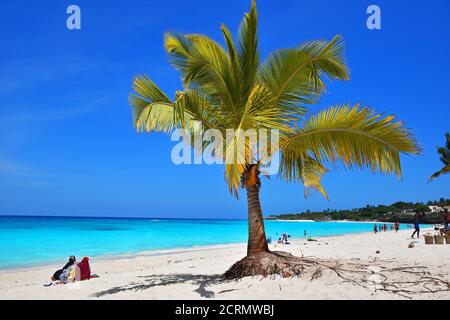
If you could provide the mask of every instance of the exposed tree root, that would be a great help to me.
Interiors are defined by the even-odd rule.
[[[303,273],[304,265],[296,262],[298,262],[298,258],[289,253],[273,251],[271,252],[262,252],[249,256],[248,256],[237,262],[224,274],[225,279],[229,280],[232,279],[237,279],[248,276],[261,276],[265,277],[273,275],[280,275],[283,277],[299,276]]]
[[[411,298],[416,294],[444,292],[450,292],[450,281],[431,275],[426,266],[404,266],[392,268],[387,266],[391,263],[384,261],[375,261],[371,262],[326,260],[312,257],[296,257],[289,253],[276,251],[272,252],[263,252],[246,257],[236,263],[224,274],[224,278],[228,280],[252,276],[273,277],[277,275],[284,277],[304,277],[312,281],[320,277],[327,271],[337,276],[341,281],[346,282],[375,291],[383,291],[393,293],[406,298]]]

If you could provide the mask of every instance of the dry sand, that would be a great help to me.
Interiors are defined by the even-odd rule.
[[[144,253],[134,256],[123,256],[111,258],[91,258],[92,271],[101,277],[71,284],[43,287],[55,270],[61,267],[53,265],[28,269],[0,270],[0,299],[200,299],[210,298],[223,299],[407,299],[403,295],[377,290],[377,286],[362,287],[342,280],[333,271],[325,270],[321,277],[312,281],[307,276],[291,278],[245,278],[239,281],[222,281],[220,277],[231,265],[245,255],[246,245],[227,245],[161,253]],[[423,238],[415,240],[409,238],[411,230],[402,230],[397,235],[394,231],[382,232],[376,235],[369,233],[357,234],[334,237],[319,238],[314,242],[309,242],[303,239],[294,240],[288,245],[272,244],[269,249],[287,251],[298,256],[337,259],[341,261],[360,262],[387,267],[426,266],[431,276],[450,281],[450,245],[425,245]],[[450,291],[433,293],[423,293],[410,296],[415,299],[450,299]],[[413,274],[406,273],[401,276],[403,281],[413,280]],[[375,275],[368,273],[362,275],[367,278]],[[407,247],[412,241],[416,245],[412,248]],[[376,273],[379,268],[375,267],[372,272]]]

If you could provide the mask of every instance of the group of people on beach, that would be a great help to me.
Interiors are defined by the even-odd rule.
[[[413,239],[416,234],[418,239],[419,237],[420,231],[420,227],[419,223],[420,223],[421,216],[419,212],[416,212],[415,216],[414,217],[414,231],[412,235],[411,236]],[[375,234],[382,231],[387,231],[388,227],[387,224],[379,224],[381,225],[374,224],[373,230]],[[400,227],[400,224],[397,220],[394,225],[390,224],[389,229],[391,230],[395,230],[397,234]],[[407,228],[410,228],[409,224],[408,226],[407,224]]]
[[[288,239],[292,236],[290,235],[282,232],[281,237],[278,238],[278,242],[276,243],[283,244],[291,244],[288,241]],[[269,235],[266,240],[268,244],[271,244],[272,240],[272,239]],[[305,231],[304,229],[304,235],[306,238],[307,233],[306,229]],[[278,233],[277,234],[278,236]]]
[[[445,208],[442,217],[443,215],[443,228],[437,228],[436,230],[440,231],[441,235],[448,235],[450,232],[450,225],[449,227],[450,221],[450,214],[448,210],[448,208]],[[414,217],[414,231],[410,238],[414,238],[417,233],[417,238],[419,238],[420,230],[420,226],[419,224],[422,217],[422,215],[418,212],[417,211]]]
[[[72,255],[69,258],[68,262],[60,269],[55,272],[51,278],[52,282],[48,285],[58,284],[62,283],[63,284],[79,281],[87,280],[93,277],[91,274],[91,268],[89,262],[89,258],[85,257],[79,262],[77,262],[76,257]]]
[[[386,224],[378,224],[380,225],[374,224],[373,230],[375,234],[382,231],[386,232],[388,229],[388,225]],[[400,226],[399,222],[396,222],[394,225],[390,224],[389,227],[390,230],[395,230],[397,234]]]
[[[418,211],[414,214],[414,224],[411,226],[409,223],[407,226],[408,229],[413,228],[414,230],[410,238],[417,236],[418,239],[420,236],[420,222],[422,218],[422,214]],[[445,208],[443,214],[443,228],[434,229],[439,230],[442,235],[450,234],[450,214],[447,208]],[[375,234],[380,231],[387,231],[387,224],[380,225],[374,224],[373,230]],[[395,230],[397,233],[399,229],[399,222],[397,222],[393,225],[390,225],[390,230],[396,229]]]
[[[283,244],[289,244],[288,239],[289,237],[290,239],[290,235],[289,235],[285,233],[283,233],[281,237],[280,239],[279,237],[278,243]]]

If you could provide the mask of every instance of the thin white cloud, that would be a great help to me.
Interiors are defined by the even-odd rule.
[[[31,170],[23,165],[18,163],[13,160],[9,160],[0,158],[0,174],[4,174],[17,176],[21,176],[26,175],[31,173]]]
[[[23,177],[34,178],[57,179],[66,176],[59,174],[44,172],[29,165],[23,163],[14,156],[17,150],[23,148],[33,140],[43,127],[47,126],[48,122],[63,121],[94,112],[103,106],[114,96],[112,95],[104,95],[94,99],[90,99],[85,98],[78,102],[76,107],[68,107],[62,102],[50,108],[46,107],[44,110],[38,106],[22,108],[23,111],[15,112],[0,113],[0,117],[3,124],[0,128],[0,175],[4,175],[13,176],[18,178]],[[45,182],[39,181],[40,185]],[[9,108],[15,110],[18,108]]]
[[[24,111],[14,112],[7,112],[0,115],[3,120],[7,122],[12,123],[17,127],[22,127],[19,129],[26,129],[21,126],[37,123],[51,121],[59,121],[68,119],[83,115],[94,111],[99,107],[103,105],[104,102],[107,102],[111,95],[104,95],[94,99],[90,99],[87,101],[82,101],[78,102],[76,107],[67,107],[67,104],[62,102],[50,108],[43,109],[37,106],[22,108]]]
[[[88,72],[98,69],[101,65],[101,63],[82,58],[66,57],[56,60],[45,60],[49,58],[36,58],[5,60],[0,62],[0,70],[2,70],[0,78],[0,96],[14,93],[39,86],[46,85],[54,81],[59,81],[69,77],[77,76],[84,72]]]

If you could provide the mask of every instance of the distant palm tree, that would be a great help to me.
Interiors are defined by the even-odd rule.
[[[130,95],[130,103],[134,110],[134,123],[138,131],[156,131],[170,133],[174,128],[181,127],[191,131],[214,128],[225,134],[226,129],[278,129],[280,133],[280,150],[271,150],[270,156],[281,150],[280,176],[287,181],[299,181],[303,183],[306,197],[309,189],[316,190],[327,197],[320,178],[329,170],[325,166],[339,164],[347,168],[368,168],[375,172],[394,173],[401,177],[400,153],[415,154],[419,152],[419,147],[409,131],[391,115],[385,117],[359,105],[348,105],[334,106],[318,113],[309,115],[307,106],[317,102],[325,89],[324,79],[348,80],[349,72],[344,60],[344,45],[340,36],[336,36],[330,41],[311,41],[292,49],[280,49],[270,54],[262,64],[258,48],[256,4],[253,0],[250,12],[246,13],[240,26],[236,43],[226,25],[221,26],[226,48],[206,36],[198,34],[181,35],[174,33],[166,33],[164,43],[172,64],[181,74],[184,89],[176,92],[173,101],[145,75],[137,75],[133,81],[134,93]],[[245,144],[245,155],[227,147],[224,153],[246,159],[243,163],[225,164],[225,177],[231,193],[237,194],[240,187],[246,188],[248,203],[248,236],[247,257],[234,265],[226,275],[231,278],[255,274],[283,273],[278,267],[269,265],[278,258],[269,252],[259,196],[260,184],[260,164],[248,161],[249,149]],[[193,121],[201,121],[202,127],[195,126]]]
[[[446,140],[446,145],[443,147],[437,147],[437,151],[440,156],[440,160],[443,164],[444,165],[441,169],[430,176],[429,181],[431,181],[436,178],[444,174],[446,174],[450,173],[450,135],[448,132],[445,134]]]

